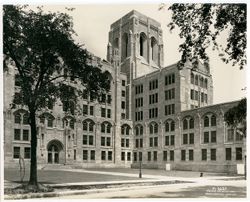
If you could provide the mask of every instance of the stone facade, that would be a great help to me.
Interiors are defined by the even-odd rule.
[[[78,103],[80,112],[76,114],[76,110],[65,110],[64,105],[59,99],[50,109],[43,109],[37,114],[38,132],[38,163],[40,167],[49,164],[64,164],[83,167],[138,167],[141,161],[143,168],[163,168],[181,170],[210,171],[221,172],[236,172],[237,164],[242,164],[245,152],[245,146],[242,139],[236,131],[228,127],[224,121],[224,114],[230,107],[235,106],[238,102],[233,102],[213,105],[213,83],[209,67],[205,64],[199,64],[197,68],[193,68],[191,63],[186,63],[182,69],[175,64],[163,68],[163,46],[162,31],[159,23],[152,19],[134,10],[129,13],[111,25],[109,35],[109,42],[107,48],[107,62],[93,55],[93,65],[98,65],[104,71],[110,72],[111,86],[110,92],[96,101],[87,96]],[[19,161],[19,156],[23,157],[26,163],[29,164],[30,130],[26,120],[28,114],[26,108],[18,105],[12,106],[13,95],[20,90],[15,79],[16,70],[13,65],[4,76],[4,138],[5,166],[16,166]]]

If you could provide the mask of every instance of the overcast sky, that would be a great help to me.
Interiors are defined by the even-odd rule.
[[[77,42],[84,44],[89,51],[106,60],[106,50],[108,39],[108,34],[111,24],[129,12],[134,9],[160,22],[163,31],[164,53],[164,62],[165,66],[175,63],[180,59],[180,54],[178,51],[178,46],[181,42],[177,30],[172,33],[169,32],[167,25],[171,19],[171,12],[166,9],[160,11],[158,10],[159,4],[129,4],[114,4],[106,5],[94,4],[90,5],[84,4],[86,5],[68,5],[44,6],[45,10],[58,11],[66,12],[65,7],[72,7],[76,9],[69,13],[73,18],[75,32],[79,35],[76,38]],[[218,57],[217,52],[209,51],[211,71],[213,77],[214,87],[214,104],[236,100],[245,96],[246,92],[241,90],[246,86],[246,70],[239,70],[239,67],[223,63]],[[221,37],[225,40],[226,35]]]

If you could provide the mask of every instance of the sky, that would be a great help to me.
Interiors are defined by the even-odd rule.
[[[180,58],[180,54],[178,51],[178,47],[181,42],[181,40],[178,35],[178,30],[176,30],[171,33],[166,25],[171,21],[171,13],[167,8],[167,7],[160,11],[158,10],[159,6],[159,3],[154,4],[150,3],[151,4],[103,4],[59,5],[48,5],[44,6],[44,11],[54,11],[67,12],[73,17],[74,29],[78,36],[75,36],[76,41],[82,44],[84,44],[88,51],[103,59],[106,59],[106,51],[108,40],[108,34],[111,24],[129,12],[134,9],[156,20],[161,23],[161,27],[163,31],[164,55],[164,66],[167,66],[177,62]],[[213,78],[214,88],[214,98],[213,103],[216,104],[240,99],[246,96],[246,90],[241,90],[246,87],[246,68],[240,71],[238,66],[232,66],[232,64],[226,64],[221,61],[218,56],[218,52],[209,50],[211,74]],[[73,12],[68,12],[64,7],[76,8]],[[221,38],[223,44],[227,35],[225,33]]]

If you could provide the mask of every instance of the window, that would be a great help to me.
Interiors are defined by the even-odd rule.
[[[194,144],[194,133],[190,133],[189,136],[189,144]]]
[[[21,130],[19,129],[14,129],[14,140],[21,140]]]
[[[189,161],[193,161],[194,159],[194,154],[193,150],[189,150]]]
[[[94,116],[94,106],[90,106],[90,115],[93,116]]]
[[[165,85],[170,85],[175,83],[175,74],[168,74],[170,75],[166,75],[165,78]]]
[[[174,150],[170,150],[170,161],[174,161]]]
[[[129,139],[126,139],[126,147],[129,147]]]
[[[121,160],[124,161],[125,161],[125,152],[121,152]]]
[[[167,161],[167,151],[163,151],[163,161]]]
[[[47,126],[49,127],[53,127],[53,118],[52,117],[48,117],[47,122]]]
[[[230,142],[234,140],[234,129],[228,129],[227,132],[227,141]]]
[[[106,152],[105,151],[101,151],[101,160],[106,160]]]
[[[202,149],[202,161],[206,161],[207,159],[207,149]]]
[[[30,156],[31,152],[30,147],[25,147],[24,150],[24,158],[26,159],[30,159]]]
[[[192,129],[194,128],[194,119],[192,117],[189,121],[189,128]]]
[[[125,86],[126,85],[126,81],[124,80],[122,80],[122,86]]]
[[[29,130],[24,129],[23,132],[23,141],[29,141]]]
[[[106,117],[106,109],[105,108],[101,108],[101,117],[105,117],[104,118]]]
[[[216,117],[217,116],[213,115],[211,117],[211,126],[216,126]]]
[[[157,162],[157,151],[155,151],[153,152],[154,158],[153,156],[155,162],[156,160]]]
[[[88,136],[87,135],[83,135],[83,145],[87,145],[88,143]]]
[[[148,152],[148,161],[151,161],[151,152]]]
[[[131,161],[131,152],[127,152],[127,161]]]
[[[137,152],[135,152],[133,153],[134,161],[135,163],[137,160]]]
[[[216,138],[217,140],[216,135],[216,131],[211,131],[211,141],[212,143],[216,143]]]
[[[191,100],[194,100],[194,91],[195,90],[191,89],[190,96]]]
[[[238,141],[242,141],[243,139],[243,135],[237,131],[236,130],[236,135],[235,140]]]
[[[13,150],[13,158],[15,159],[19,159],[20,155],[20,147],[14,147]]]
[[[209,132],[204,132],[204,143],[209,143]]]
[[[74,120],[72,118],[70,121],[70,128],[73,129],[74,129]]]
[[[236,160],[242,160],[242,148],[236,148]]]
[[[154,137],[154,147],[158,147],[158,137]]]
[[[112,95],[107,95],[107,103],[110,104],[111,104],[112,99],[111,96]]]
[[[142,161],[142,152],[139,152],[139,161]]]
[[[194,75],[191,71],[191,84],[194,84]]]
[[[101,137],[101,146],[105,146],[105,137]]]
[[[198,85],[198,75],[195,75],[195,85]]]
[[[168,115],[170,115],[175,113],[175,104],[171,104],[169,105],[165,105],[165,113],[166,117]]]
[[[184,161],[186,160],[186,150],[181,150],[181,160]]]
[[[125,106],[125,101],[122,101],[121,104],[121,108],[123,109],[127,108]]]
[[[91,150],[91,151],[90,155],[91,153],[90,158],[91,160],[95,160],[95,150]]]
[[[83,150],[83,160],[88,160],[88,151],[87,150]]]
[[[111,118],[111,109],[107,109],[107,118]]]
[[[226,160],[229,160],[229,162],[232,158],[232,152],[231,148],[227,148],[225,149],[226,155]]]
[[[216,149],[212,149],[210,150],[211,152],[210,156],[211,154],[211,160],[216,161]]]
[[[175,136],[173,135],[170,136],[171,138],[170,144],[172,145],[175,145]]]
[[[18,112],[16,115],[15,113],[14,119],[15,123],[20,124],[21,122],[21,116]]]
[[[189,129],[188,128],[188,123],[187,119],[184,119],[183,124],[183,130]]]
[[[89,145],[93,145],[94,143],[94,141],[93,136],[89,136]]]
[[[112,151],[108,151],[108,160],[111,161],[112,161]]]
[[[126,91],[124,90],[122,90],[122,97],[125,97],[126,93]]]
[[[169,144],[169,136],[165,136],[165,146],[168,146]]]
[[[183,144],[188,144],[188,134],[183,134]]]
[[[204,127],[209,127],[209,120],[208,116],[205,116],[204,119]]]
[[[29,115],[27,113],[23,115],[23,124],[25,125],[29,125]]]
[[[106,146],[111,146],[111,138],[110,137],[106,137]]]

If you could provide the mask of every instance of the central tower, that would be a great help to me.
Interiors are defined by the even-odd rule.
[[[160,23],[134,10],[133,10],[112,24],[110,29],[109,36],[109,40],[107,54],[107,60],[119,68],[120,68],[120,72],[127,74],[129,84],[132,80],[143,75],[147,74],[160,68],[163,66],[163,52],[162,31],[160,25]]]

